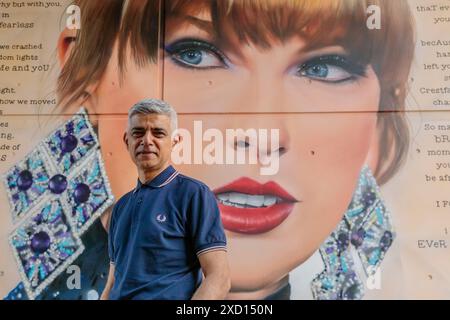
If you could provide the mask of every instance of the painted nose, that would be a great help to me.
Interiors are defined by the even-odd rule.
[[[266,157],[271,157],[275,155],[280,157],[286,154],[290,148],[290,141],[288,132],[285,125],[280,121],[271,122],[266,124],[255,121],[255,124],[258,124],[258,129],[255,129],[256,140],[248,135],[238,137],[233,147],[238,152],[240,151],[255,150],[259,160],[264,162]],[[265,115],[260,115],[260,117],[268,117]]]

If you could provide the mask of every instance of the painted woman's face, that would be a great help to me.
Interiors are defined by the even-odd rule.
[[[216,193],[228,239],[229,257],[232,274],[232,293],[254,292],[253,298],[263,298],[293,269],[302,263],[319,247],[340,221],[350,202],[361,169],[369,156],[376,125],[380,93],[378,79],[370,65],[361,65],[351,60],[344,48],[337,46],[320,47],[313,50],[305,50],[307,43],[303,38],[292,38],[282,43],[274,39],[270,48],[262,49],[252,44],[243,44],[232,40],[232,45],[225,48],[214,41],[207,17],[200,16],[168,24],[164,60],[164,99],[179,112],[179,127],[193,131],[194,120],[201,120],[203,129],[216,128],[225,134],[225,129],[279,129],[279,149],[266,151],[279,153],[279,170],[274,175],[262,176],[258,165],[182,165],[178,168],[185,174],[204,181]],[[143,98],[157,97],[157,66],[150,66],[138,69],[130,59],[120,90],[115,56],[116,48],[104,77],[97,88],[91,102],[99,113],[125,113],[131,105]],[[107,116],[99,121],[99,136],[113,190],[118,197],[129,190],[136,184],[136,172],[121,142],[121,136],[126,123],[126,117]],[[249,148],[249,140],[224,145],[224,153],[231,149]]]
[[[378,78],[371,67],[351,61],[343,47],[335,46],[323,47],[312,50],[303,50],[307,44],[302,38],[293,38],[283,43],[274,39],[270,48],[264,50],[254,45],[231,40],[231,45],[224,48],[214,40],[208,17],[198,16],[194,19],[187,17],[184,24],[168,24],[166,40],[164,99],[180,113],[194,113],[180,117],[180,127],[187,128],[193,132],[193,120],[203,120],[203,129],[216,128],[223,132],[227,129],[280,129],[279,150],[268,151],[279,152],[279,171],[273,176],[260,176],[260,167],[253,165],[188,165],[180,167],[184,173],[203,180],[216,193],[228,238],[229,256],[232,273],[232,292],[256,291],[255,296],[261,298],[282,278],[311,255],[335,228],[349,205],[360,171],[368,156],[377,121],[376,111],[379,105],[380,89]],[[224,154],[230,149],[250,148],[248,141],[225,145]]]

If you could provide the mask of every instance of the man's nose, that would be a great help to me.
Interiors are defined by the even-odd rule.
[[[154,138],[151,132],[149,131],[147,131],[143,137],[141,141],[141,145],[142,143],[145,147],[146,146],[154,145],[154,141],[153,138]]]

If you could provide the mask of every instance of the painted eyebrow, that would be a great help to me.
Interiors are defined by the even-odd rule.
[[[214,30],[213,26],[212,21],[200,19],[200,18],[194,16],[186,15],[187,16],[183,16],[180,18],[204,31],[210,35],[214,35]]]
[[[308,45],[304,46],[296,52],[299,54],[311,54],[312,56],[324,54],[335,53],[346,55],[349,55],[348,50],[347,50],[343,47],[339,45],[325,45],[318,44],[314,45]]]
[[[178,15],[173,19],[178,19],[182,22],[180,23],[190,25],[206,33],[206,36],[202,36],[198,37],[198,39],[208,42],[212,44],[220,50],[229,51],[242,58],[242,55],[238,48],[231,46],[227,45],[227,41],[222,41],[225,39],[219,39],[212,21],[208,20],[201,19],[197,17],[189,15]],[[173,32],[171,29],[168,34],[176,33],[177,28],[173,28]],[[189,38],[197,39],[197,35]],[[176,25],[180,25],[179,21]]]

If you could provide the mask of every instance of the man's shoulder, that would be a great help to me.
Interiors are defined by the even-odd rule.
[[[180,173],[177,177],[177,178],[179,182],[179,186],[184,190],[195,193],[196,192],[211,192],[210,188],[203,182],[194,178],[185,175]]]

